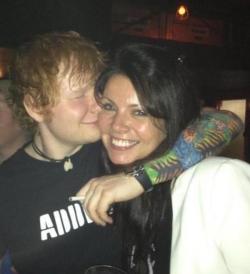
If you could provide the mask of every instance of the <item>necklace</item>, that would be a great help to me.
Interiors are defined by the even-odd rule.
[[[73,170],[73,163],[71,161],[70,157],[67,156],[62,159],[55,159],[51,158],[42,152],[37,146],[34,141],[31,144],[34,151],[36,153],[43,158],[49,161],[49,162],[58,163],[64,163],[64,170],[67,172],[71,170],[72,168]]]

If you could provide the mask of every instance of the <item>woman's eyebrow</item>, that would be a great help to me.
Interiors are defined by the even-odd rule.
[[[128,106],[133,107],[140,107],[141,109],[141,105],[139,104],[131,104]]]
[[[100,97],[99,101],[102,102],[104,100],[108,101],[114,105],[116,105],[116,104],[113,100],[108,97],[104,96]]]
[[[104,95],[100,98],[100,100],[104,100],[102,99],[110,101],[112,104],[117,105],[115,101],[111,99],[111,98]],[[138,103],[132,103],[127,105],[132,108],[139,108],[137,107],[142,108],[142,106]]]

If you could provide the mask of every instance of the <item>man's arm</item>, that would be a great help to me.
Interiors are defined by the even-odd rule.
[[[84,198],[83,205],[87,211],[92,220],[101,225],[106,225],[106,223],[112,223],[112,218],[107,214],[108,210],[113,203],[125,201],[132,199],[140,195],[145,191],[150,190],[154,185],[171,179],[178,175],[189,167],[197,163],[209,155],[214,155],[220,151],[239,134],[243,127],[241,120],[236,115],[231,112],[225,111],[203,111],[200,118],[190,125],[182,132],[174,147],[168,151],[161,157],[148,163],[143,166],[135,167],[133,171],[129,174],[118,174],[96,178],[89,181],[76,195]]]
[[[243,129],[243,124],[239,117],[230,111],[226,111],[204,110],[201,114],[200,118],[186,128],[181,134],[173,148],[160,158],[152,161],[144,165],[144,170],[150,181],[151,185],[154,185],[169,180],[200,161],[210,155],[215,155],[222,151]]]

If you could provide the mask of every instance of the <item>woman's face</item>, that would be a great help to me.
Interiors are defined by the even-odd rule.
[[[120,75],[115,75],[110,78],[106,85],[101,102],[102,109],[99,115],[98,121],[101,132],[102,141],[108,153],[110,159],[114,164],[125,165],[130,164],[137,160],[144,158],[151,154],[166,137],[163,120],[153,118],[144,111],[139,101],[135,90],[130,80],[126,76]]]

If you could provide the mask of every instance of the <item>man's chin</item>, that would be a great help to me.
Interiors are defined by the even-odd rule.
[[[88,134],[88,137],[87,135],[84,141],[85,144],[92,143],[99,141],[101,137],[99,133],[99,130],[98,132],[90,134]]]

